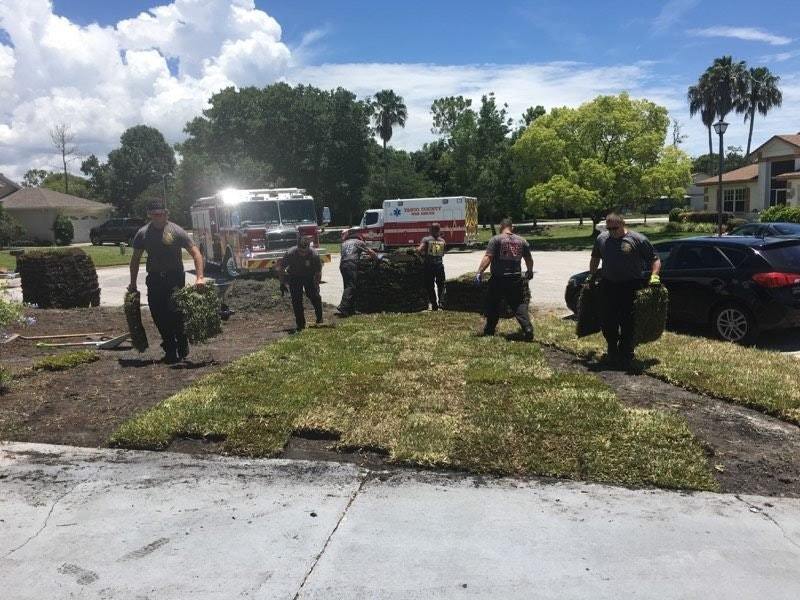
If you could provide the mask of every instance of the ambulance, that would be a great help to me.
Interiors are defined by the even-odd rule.
[[[428,236],[430,225],[435,222],[440,224],[440,233],[448,247],[465,247],[473,245],[477,241],[478,229],[478,220],[477,199],[473,197],[456,196],[444,197],[385,200],[381,209],[370,209],[365,212],[359,226],[344,231],[342,236],[345,240],[350,231],[356,231],[370,247],[381,250],[418,245],[423,237]]]

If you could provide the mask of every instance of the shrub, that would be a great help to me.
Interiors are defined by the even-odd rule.
[[[684,225],[678,222],[674,221],[669,221],[663,226],[662,231],[666,233],[673,233],[682,232],[686,230]]]
[[[676,207],[671,209],[669,213],[668,220],[669,223],[679,222],[681,216],[684,212],[684,208]]]
[[[44,308],[68,308],[98,306],[100,301],[100,290],[94,265],[90,257],[77,247],[64,249],[27,252],[20,257],[20,272],[24,302]]]
[[[87,364],[99,360],[100,356],[98,352],[91,350],[77,350],[45,357],[34,363],[33,370],[60,371],[71,369],[82,364]]]
[[[64,246],[68,246],[71,244],[74,237],[74,228],[71,220],[67,217],[63,215],[58,215],[55,219],[53,227],[54,237],[57,245]]]
[[[25,230],[20,226],[18,222],[9,215],[3,210],[2,204],[0,204],[0,247],[8,246],[9,245],[20,238],[25,234]]]
[[[0,328],[6,327],[20,320],[22,316],[22,306],[5,297],[4,288],[5,283],[0,283]]]
[[[715,212],[710,212],[701,211],[697,212],[693,211],[689,211],[681,213],[680,218],[681,221],[687,223],[712,223],[716,224],[718,221],[718,214]],[[724,225],[729,219],[734,217],[729,213],[722,213],[722,221]]]
[[[760,218],[761,222],[785,222],[800,223],[800,206],[784,206],[771,207],[763,211]]]
[[[740,218],[733,218],[729,219],[726,225],[726,230],[729,231],[747,224],[748,220]]]
[[[10,384],[12,379],[11,373],[6,369],[0,365],[0,394],[8,392],[10,388]]]

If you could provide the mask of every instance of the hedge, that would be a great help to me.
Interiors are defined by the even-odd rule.
[[[33,251],[24,253],[19,259],[23,302],[43,308],[69,308],[98,306],[100,302],[100,290],[94,264],[91,258],[78,248],[68,248],[55,250]]]
[[[680,213],[679,220],[684,223],[709,223],[718,224],[718,213],[709,211],[685,211]],[[722,223],[725,224],[730,219],[735,216],[730,213],[722,213]]]
[[[760,220],[763,222],[785,222],[800,223],[800,206],[788,206],[787,205],[770,207],[762,212]]]

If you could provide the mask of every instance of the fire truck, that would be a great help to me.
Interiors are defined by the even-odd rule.
[[[198,199],[191,207],[193,237],[207,264],[221,268],[222,272],[230,278],[246,273],[268,273],[276,269],[277,263],[287,249],[297,244],[301,236],[312,237],[312,245],[319,253],[324,262],[331,262],[330,254],[319,247],[320,231],[317,221],[313,198],[300,188],[276,188],[272,189],[225,189],[212,196]],[[324,215],[329,219],[329,209],[325,206]]]
[[[466,247],[477,242],[478,226],[477,198],[460,196],[453,197],[420,198],[389,200],[384,201],[382,209],[370,209],[365,212],[359,226],[343,232],[343,240],[351,230],[357,231],[369,246],[381,250],[406,246],[417,246],[423,237],[429,234],[429,226],[435,222],[439,223],[442,236],[448,246]]]

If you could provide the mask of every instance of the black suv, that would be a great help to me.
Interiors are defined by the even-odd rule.
[[[90,240],[93,245],[101,245],[108,242],[113,243],[117,243],[124,242],[130,244],[137,231],[147,223],[141,218],[114,218],[90,230]]]
[[[669,322],[711,326],[714,335],[726,340],[739,343],[752,343],[761,331],[784,328],[800,327],[800,239],[723,236],[690,238],[656,243],[654,247],[662,261],[661,281],[670,291]],[[585,282],[588,272],[584,272],[571,277],[565,293],[566,303],[571,310],[576,311],[580,287]]]

